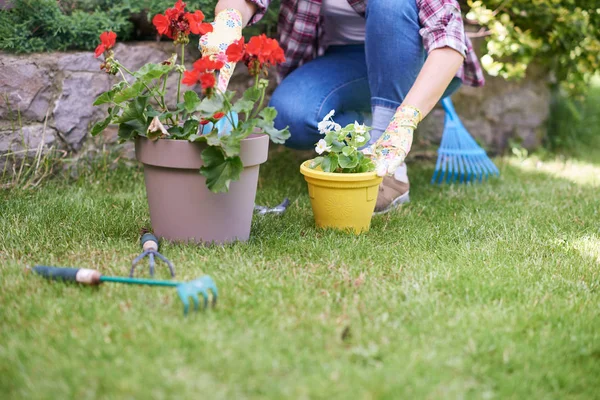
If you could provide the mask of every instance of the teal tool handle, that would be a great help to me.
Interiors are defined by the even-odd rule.
[[[108,282],[143,285],[177,287],[181,282],[158,280],[121,277],[102,276],[97,270],[79,268],[68,268],[44,266],[34,266],[33,271],[47,279],[56,280],[70,281],[88,285],[98,285],[103,282]]]
[[[68,268],[44,266],[34,266],[33,271],[47,279],[54,280],[70,281],[90,285],[97,285],[101,283],[101,275],[97,270],[78,268]]]
[[[181,284],[181,282],[170,281],[160,280],[144,279],[136,278],[120,277],[104,276],[100,276],[100,282],[109,282],[129,284],[145,285],[156,286],[162,286],[175,287]]]

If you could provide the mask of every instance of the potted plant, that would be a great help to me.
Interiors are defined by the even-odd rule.
[[[248,239],[256,194],[259,166],[267,160],[269,139],[276,143],[283,143],[289,136],[288,129],[278,130],[274,128],[275,108],[262,106],[268,81],[261,78],[269,66],[283,62],[283,52],[276,41],[263,35],[251,38],[247,45],[242,38],[216,57],[202,57],[194,63],[192,70],[186,70],[184,63],[185,46],[189,43],[191,34],[203,35],[212,30],[212,25],[203,22],[204,16],[201,11],[185,12],[185,3],[180,0],[173,7],[154,17],[153,21],[159,33],[171,38],[182,53],[179,59],[176,53],[168,60],[146,64],[136,71],[130,71],[118,61],[112,49],[117,38],[113,32],[105,32],[100,37],[101,43],[96,50],[96,56],[105,55],[100,69],[122,78],[112,88],[98,97],[93,105],[108,105],[108,117],[92,127],[91,134],[96,136],[110,124],[118,124],[118,135],[121,141],[135,140],[136,156],[143,164],[152,228],[159,237],[177,241],[214,242],[220,243]],[[255,82],[237,100],[233,91],[217,89],[217,74],[227,61],[235,62],[244,60]],[[170,74],[179,74],[177,88],[168,88],[167,79]],[[168,105],[165,98],[168,90],[176,90],[176,104]],[[182,84],[199,89],[182,91]]]
[[[348,230],[358,233],[368,230],[377,199],[379,185],[383,178],[377,175],[373,161],[358,149],[369,143],[370,136],[370,128],[356,122],[343,128],[332,119],[335,112],[333,109],[318,125],[318,130],[325,136],[316,143],[316,151],[320,156],[302,163],[300,170],[308,184],[308,189],[315,220],[317,226]]]

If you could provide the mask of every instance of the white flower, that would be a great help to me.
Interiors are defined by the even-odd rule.
[[[319,154],[321,154],[327,151],[327,152],[331,151],[331,146],[327,146],[327,142],[323,139],[320,139],[317,144],[315,148],[316,152]]]
[[[356,141],[359,145],[360,144],[366,141],[366,138],[365,137],[361,135],[357,135],[356,137]]]
[[[323,119],[322,121],[318,123],[318,129],[321,134],[325,134],[328,133],[333,130],[337,131],[341,129],[341,126],[331,120],[332,116],[335,114],[335,110],[331,110]]]
[[[325,134],[331,131],[332,129],[332,124],[334,124],[330,121],[326,121],[324,120],[318,123],[318,127],[319,133],[324,134]]]
[[[364,124],[359,124],[356,120],[354,123],[354,131],[358,134],[362,134],[366,133],[366,128]]]

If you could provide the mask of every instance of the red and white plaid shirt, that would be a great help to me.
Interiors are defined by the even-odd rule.
[[[456,0],[416,0],[419,11],[420,31],[425,49],[428,53],[437,48],[448,47],[455,49],[466,58],[456,76],[460,78],[464,84],[471,86],[482,86],[485,81],[480,64],[470,42],[465,33],[460,8]],[[285,76],[302,64],[318,56],[323,49],[319,47],[319,40],[322,34],[321,0],[281,0],[280,13],[278,27],[280,43],[285,52],[286,60],[280,67],[279,71],[281,76]],[[271,0],[248,0],[257,5],[258,10],[249,23],[255,23],[263,17]],[[368,0],[347,0],[358,14],[364,16]]]

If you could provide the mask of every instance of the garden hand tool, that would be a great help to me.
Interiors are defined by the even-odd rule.
[[[414,131],[422,118],[421,111],[411,105],[401,105],[397,110],[388,126],[381,136],[375,143],[363,150],[364,153],[372,158],[376,165],[376,171],[378,176],[393,175],[398,167],[402,165],[412,145]]]
[[[446,113],[445,117],[444,126],[440,148],[438,150],[438,157],[431,183],[441,183],[445,180],[448,183],[456,181],[463,183],[478,181],[482,182],[483,176],[487,179],[489,175],[494,175],[499,176],[499,170],[487,155],[484,149],[480,147],[466,129],[459,118],[454,108],[450,97],[447,97],[442,100],[442,105]]]
[[[135,267],[144,257],[148,256],[149,261],[150,275],[154,277],[155,256],[161,260],[166,263],[170,271],[172,277],[175,277],[174,269],[172,263],[168,259],[158,252],[158,240],[154,234],[150,233],[144,233],[141,238],[141,243],[143,251],[140,255],[133,260],[130,272],[130,278],[133,277]]]
[[[282,203],[274,207],[270,208],[265,206],[255,205],[255,212],[260,215],[273,214],[278,215],[282,215],[286,210],[290,203],[288,198],[285,198]]]
[[[212,306],[216,306],[218,295],[218,291],[216,285],[210,276],[205,276],[189,282],[180,282],[159,280],[106,276],[101,275],[99,271],[91,269],[54,267],[44,266],[36,266],[31,268],[38,274],[47,279],[56,280],[70,281],[88,285],[98,285],[104,282],[122,283],[127,284],[158,286],[176,287],[179,296],[184,305],[184,315],[187,315],[189,308],[189,299],[191,296],[196,312],[199,308],[198,292],[204,297],[204,309],[208,308],[209,296],[209,289],[212,293]]]
[[[219,71],[218,76],[217,89],[222,92],[225,92],[230,79],[233,73],[236,63],[227,61],[225,53],[229,45],[242,37],[242,15],[239,11],[231,8],[222,11],[217,14],[213,23],[213,31],[201,36],[199,44],[199,48],[203,56],[210,56],[214,59],[224,62],[223,68]]]

